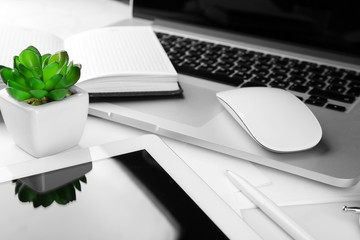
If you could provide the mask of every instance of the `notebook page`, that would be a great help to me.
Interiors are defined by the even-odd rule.
[[[154,33],[150,27],[136,27],[122,26],[116,27],[104,28],[85,32],[75,35],[65,40],[65,47],[69,54],[73,57],[74,63],[81,63],[82,67],[82,76],[80,80],[102,77],[121,76],[137,76],[141,75],[150,76],[157,76],[168,75],[176,76],[176,72]]]
[[[36,47],[42,55],[46,53],[54,53],[63,49],[63,41],[56,36],[48,33],[35,30],[14,27],[0,26],[0,65],[1,65],[13,68],[13,56],[19,55],[21,51],[31,45]]]

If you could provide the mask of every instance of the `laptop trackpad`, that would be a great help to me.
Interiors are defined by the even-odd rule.
[[[181,87],[184,89],[183,97],[175,98],[146,98],[145,100],[140,98],[135,100],[123,101],[118,103],[123,107],[127,107],[131,109],[162,118],[178,122],[196,127],[202,126],[222,111],[222,107],[218,101],[215,94],[216,92],[186,83],[181,83]]]

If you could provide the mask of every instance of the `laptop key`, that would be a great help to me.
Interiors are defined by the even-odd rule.
[[[307,86],[297,84],[293,84],[289,87],[289,91],[290,90],[302,93],[306,93],[310,88]]]
[[[307,68],[306,62],[305,64],[304,62],[300,62],[295,64],[292,66],[292,68],[297,70],[300,71],[305,70],[305,68]]]
[[[274,74],[282,74],[286,75],[290,72],[290,68],[273,68],[272,71]]]
[[[241,79],[244,81],[246,81],[252,78],[253,75],[248,73],[240,72],[236,72],[233,76],[232,74],[232,78],[236,78]]]
[[[239,72],[246,73],[250,71],[251,70],[251,66],[243,65],[237,65],[234,67],[234,71],[235,70]]]
[[[230,69],[234,67],[234,64],[233,63],[225,62],[218,62],[217,61],[216,66],[223,68],[221,69]]]
[[[320,89],[324,88],[326,85],[326,83],[322,81],[316,80],[312,80],[307,83],[308,86]]]
[[[271,80],[270,78],[264,77],[255,76],[255,77],[250,81],[255,82],[262,84],[268,84]]]
[[[186,74],[193,76],[209,79],[229,85],[234,86],[238,86],[243,82],[242,79],[236,78],[231,78],[226,71],[222,70],[215,71],[216,69],[212,70],[214,66],[201,66],[197,68],[189,67],[191,66],[184,65],[178,66],[177,65],[176,70],[181,73]],[[211,70],[213,71],[208,71]]]
[[[351,74],[347,74],[345,77],[345,79],[352,81],[360,82],[360,76],[359,75]]]
[[[310,75],[310,79],[317,81],[320,81],[325,82],[328,78],[329,77],[325,75],[321,75],[316,73],[311,73]]]
[[[213,73],[216,74],[228,76],[235,74],[234,73],[234,71],[229,70],[225,68],[226,69],[222,68],[219,68]]]
[[[258,62],[252,66],[256,69],[261,70],[268,70],[272,68],[272,65],[270,64]]]
[[[339,85],[333,84],[329,86],[328,89],[330,91],[332,91],[340,93],[344,93],[346,89],[346,87]]]
[[[181,65],[182,67],[193,68],[193,69],[199,66],[199,64],[193,61],[189,61],[185,60]]]
[[[299,85],[303,85],[309,81],[305,78],[301,77],[290,77],[288,81],[294,84]]]
[[[360,82],[351,82],[349,85],[350,88],[360,88]]]
[[[270,86],[277,88],[285,89],[286,88],[289,86],[289,83],[284,81],[275,79],[275,81],[274,79],[271,83],[270,81]]]
[[[314,99],[310,99],[312,98],[305,100],[305,103],[313,105],[322,107],[323,105],[324,107],[325,103],[320,101],[318,101]]]
[[[326,103],[327,101],[328,103],[328,99],[323,97],[311,95],[309,98],[310,99],[320,102]]]
[[[326,105],[326,108],[342,112],[345,112],[346,111],[346,107],[337,105],[335,104],[330,104],[330,103]]]
[[[323,76],[322,74],[327,70],[323,67],[317,66],[319,67],[311,67],[311,66],[307,68],[306,71],[308,71],[314,74],[319,76]]]
[[[291,73],[291,75],[296,77],[303,78],[307,77],[309,74],[310,73],[302,70],[293,70]]]
[[[348,81],[343,79],[337,78],[332,78],[328,81],[332,84],[344,86],[348,83]]]
[[[360,95],[360,88],[350,88],[347,92],[347,93],[345,94],[354,96],[359,97]]]
[[[254,75],[254,76],[263,77],[264,77],[268,76],[270,72],[268,70],[254,69],[249,72],[250,73]]]
[[[355,97],[347,95],[341,94],[334,92],[326,91],[318,89],[312,89],[309,93],[309,94],[317,96],[319,96],[335,100],[342,102],[348,103],[352,103],[355,101]]]
[[[287,76],[289,75],[285,74],[274,73],[270,75],[270,78],[272,78],[279,81],[284,81],[289,77]]]
[[[327,75],[333,78],[343,79],[343,77],[344,73],[336,70],[336,69],[334,70],[329,70],[327,73]]]

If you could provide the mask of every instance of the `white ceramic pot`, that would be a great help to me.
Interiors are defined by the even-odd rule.
[[[70,88],[73,94],[60,101],[56,101],[37,106],[33,106],[15,99],[10,96],[5,89],[0,91],[0,107],[6,127],[17,146],[33,156],[37,158],[55,154],[70,148],[78,144],[82,135],[87,117],[88,112],[89,98],[88,93],[75,85]]]

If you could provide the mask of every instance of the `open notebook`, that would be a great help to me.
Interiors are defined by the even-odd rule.
[[[177,74],[175,70],[151,28],[147,27],[114,27],[97,29],[76,34],[64,40],[58,37],[48,33],[27,29],[0,27],[0,49],[1,53],[0,58],[0,64],[9,67],[13,66],[13,56],[17,55],[28,46],[32,45],[38,48],[41,54],[50,53],[54,53],[60,50],[66,50],[69,54],[70,60],[82,65],[81,77],[77,85],[89,92],[92,95],[98,96],[143,95],[157,95],[178,94],[182,92],[177,81]]]

